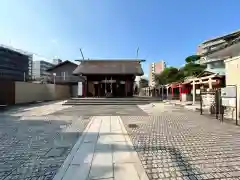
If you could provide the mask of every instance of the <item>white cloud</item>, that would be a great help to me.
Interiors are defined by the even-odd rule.
[[[52,38],[50,42],[55,45],[58,45],[59,44],[58,40],[53,38],[53,40]]]

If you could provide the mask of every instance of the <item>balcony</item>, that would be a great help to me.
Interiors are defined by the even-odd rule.
[[[240,44],[240,37],[237,37],[237,38],[229,40],[230,41],[227,41],[224,43],[218,46],[212,47],[214,48],[210,48],[207,50],[203,50],[205,51],[204,54],[206,56],[213,54],[219,51],[221,51],[227,48],[229,48],[233,46],[233,47],[239,44]]]
[[[206,64],[218,61],[224,61],[224,59],[222,58],[212,58],[202,57],[200,60],[196,61],[196,63],[201,64]]]

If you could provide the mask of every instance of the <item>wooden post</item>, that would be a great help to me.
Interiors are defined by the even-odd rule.
[[[179,96],[181,102],[182,89],[181,85],[179,85]]]
[[[98,97],[100,97],[100,86],[101,86],[100,82],[98,82]]]
[[[128,84],[128,80],[126,78],[125,87],[125,96],[127,97]]]
[[[107,94],[107,77],[105,77],[105,97]]]
[[[172,99],[174,98],[174,89],[175,88],[171,87]]]
[[[169,92],[169,87],[166,87],[167,93],[167,101],[168,99],[168,92],[169,94],[168,90]]]
[[[85,97],[88,97],[88,88],[89,90],[88,85],[88,78],[86,76],[86,82],[85,93]]]
[[[112,94],[112,75],[111,77],[111,96]]]
[[[195,104],[196,94],[195,81],[193,81],[193,86],[192,90],[193,98],[193,106]]]

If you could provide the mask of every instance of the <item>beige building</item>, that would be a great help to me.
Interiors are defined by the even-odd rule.
[[[162,60],[163,61],[152,63],[150,64],[149,71],[149,86],[153,87],[154,86],[156,85],[155,77],[154,74],[159,74],[165,69],[166,65],[166,63]]]
[[[230,86],[235,85],[237,86],[237,106],[238,118],[239,120],[240,103],[240,80],[239,76],[240,66],[240,56],[238,56],[236,57],[230,58],[226,60],[225,59],[226,76],[225,74],[226,82],[226,86]],[[234,106],[234,102],[232,102],[232,106]],[[233,99],[230,101],[234,101],[234,97]],[[232,113],[233,115],[234,116],[235,114],[236,113]],[[236,117],[232,117],[234,118]]]

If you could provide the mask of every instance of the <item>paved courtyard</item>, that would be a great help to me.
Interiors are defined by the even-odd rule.
[[[196,112],[192,112],[176,107],[159,105],[163,107],[151,111],[156,114],[153,116],[146,116],[132,117],[123,116],[122,119],[133,143],[133,144],[150,179],[240,179],[240,128],[231,124],[221,123],[218,121],[200,115]],[[129,124],[136,124],[136,126],[129,127]]]
[[[136,160],[125,158],[132,157],[124,155],[128,152],[134,152],[130,144],[127,151],[125,145],[116,149],[114,143],[120,144],[128,141],[118,139],[122,134],[126,140],[128,133],[134,147],[149,179],[240,179],[240,127],[225,123],[221,123],[216,120],[201,116],[197,112],[193,112],[161,103],[153,105],[131,106],[63,106],[58,103],[52,104],[48,104],[30,107],[19,108],[0,114],[0,180],[8,180],[12,179],[25,180],[42,180],[47,179],[52,180],[58,171],[61,166],[66,161],[82,135],[86,129],[88,123],[92,121],[93,115],[98,117],[92,125],[92,130],[87,132],[91,138],[96,136],[95,146],[103,150],[103,156],[97,156],[99,160],[95,160],[93,155],[91,163],[96,162],[97,166],[101,166],[100,171],[94,166],[87,169],[99,178],[109,177],[103,180],[122,179],[127,177],[122,174],[131,174],[127,167],[135,169],[129,162],[136,164]],[[113,157],[116,150],[118,151],[117,157],[122,162],[115,164],[114,159],[108,162],[108,166],[104,166],[107,162],[103,157],[111,158],[110,152]],[[84,158],[78,159],[85,163],[93,153],[82,151],[85,153]],[[86,144],[79,145],[79,150],[90,146],[91,141],[86,140]],[[120,126],[116,124],[115,119],[126,128],[127,132],[119,129]],[[97,129],[99,121],[104,129]],[[73,165],[74,169],[80,162],[76,161]],[[111,143],[113,148],[105,151]],[[135,172],[134,179],[140,179]],[[119,171],[112,167],[119,166]],[[90,176],[89,180],[97,178]],[[110,115],[112,120],[107,120]],[[115,176],[118,172],[121,175]],[[138,173],[139,169],[134,171]],[[92,168],[97,170],[92,171]]]
[[[90,105],[84,106],[86,105],[81,105],[79,106],[75,106],[64,109],[60,111],[53,113],[53,115],[68,115],[87,116],[147,116],[148,114],[137,106],[135,105]]]
[[[59,116],[43,115],[43,108],[46,114],[48,106],[40,107],[32,108],[19,108],[0,115],[0,180],[49,180],[53,178],[57,171],[64,161],[85,128],[89,121],[89,117],[77,116]],[[52,112],[51,107],[48,111]]]

